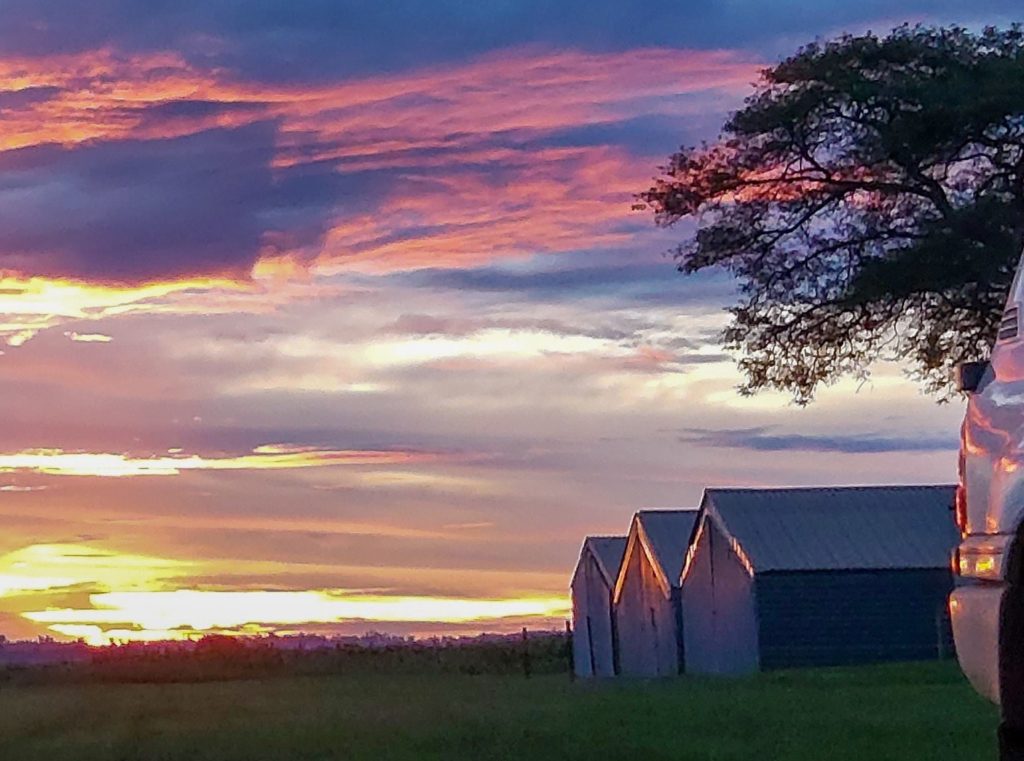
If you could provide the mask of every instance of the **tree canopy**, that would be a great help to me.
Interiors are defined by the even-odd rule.
[[[1024,34],[1020,26],[972,32],[964,29],[901,26],[883,37],[868,34],[812,43],[763,73],[755,91],[726,123],[717,142],[679,149],[641,199],[653,208],[661,226],[693,218],[697,230],[673,252],[685,274],[719,266],[736,275],[741,293],[723,337],[727,347],[739,352],[745,392],[781,388],[806,404],[818,387],[850,374],[864,376],[875,360],[903,359],[929,390],[949,394],[952,368],[961,361],[983,358],[992,344],[1024,240]]]

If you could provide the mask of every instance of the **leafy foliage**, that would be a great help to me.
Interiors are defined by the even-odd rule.
[[[952,366],[985,355],[994,337],[1024,239],[1024,31],[1018,26],[973,33],[963,29],[901,26],[883,38],[870,34],[812,43],[764,73],[755,91],[726,124],[718,142],[679,149],[651,188],[639,196],[653,208],[659,225],[695,218],[697,232],[674,251],[681,271],[691,273],[718,265],[737,276],[741,294],[723,338],[729,349],[740,351],[745,393],[771,387],[791,392],[801,404],[810,401],[816,388],[849,374],[864,376],[875,360],[906,359],[930,391],[948,394]]]

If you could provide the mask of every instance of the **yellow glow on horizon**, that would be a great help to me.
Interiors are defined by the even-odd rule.
[[[6,597],[18,615],[58,635],[102,646],[117,641],[181,640],[209,634],[248,635],[350,622],[364,622],[368,625],[394,623],[481,624],[482,629],[504,619],[562,619],[568,614],[568,601],[563,597],[531,592],[497,598],[371,594],[339,589],[313,589],[286,591],[246,590],[209,590],[184,588],[190,575],[210,571],[208,562],[184,561],[100,549],[84,544],[35,544],[0,556],[0,607]]]
[[[198,455],[145,457],[133,457],[124,454],[108,453],[68,452],[58,449],[39,449],[0,454],[0,472],[25,471],[52,475],[109,477],[158,476],[174,476],[190,470],[260,470],[321,467],[336,465],[387,465],[430,461],[438,457],[429,453],[378,450],[329,450],[313,448],[269,445],[257,448],[247,455],[220,457],[203,457]]]
[[[160,592],[110,592],[90,595],[91,608],[67,608],[25,612],[24,617],[67,636],[82,637],[95,644],[105,644],[118,639],[183,639],[202,632],[249,630],[263,630],[279,626],[292,626],[360,621],[387,623],[408,622],[436,622],[454,624],[491,621],[505,618],[562,617],[568,614],[568,601],[560,597],[531,597],[504,599],[468,599],[445,597],[354,595],[324,591],[209,591],[180,589]]]
[[[124,629],[104,629],[100,626],[85,624],[56,624],[48,627],[52,632],[74,639],[80,639],[92,646],[105,646],[120,642],[132,641],[137,642],[163,642],[187,639],[181,631],[172,631]]]
[[[149,589],[159,580],[182,573],[193,567],[192,563],[150,556],[101,550],[87,545],[68,543],[31,545],[0,556],[0,598],[15,594],[53,590],[85,584],[107,588],[134,589]]]

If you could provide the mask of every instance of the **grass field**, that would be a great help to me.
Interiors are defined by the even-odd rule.
[[[132,761],[238,761],[318,759],[524,759],[708,759],[811,760],[916,759],[970,761],[994,758],[995,710],[973,694],[952,663],[937,663],[849,669],[781,672],[740,680],[675,679],[654,682],[570,683],[565,676],[518,677],[472,676],[331,676],[188,684],[6,685],[0,689],[0,758],[21,761],[105,760]]]

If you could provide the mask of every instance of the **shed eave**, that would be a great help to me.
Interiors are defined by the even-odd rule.
[[[613,594],[613,602],[616,606],[620,601],[625,582],[626,572],[637,541],[637,533],[636,528],[638,521],[638,517],[634,513],[627,539],[627,543],[616,579]]]

